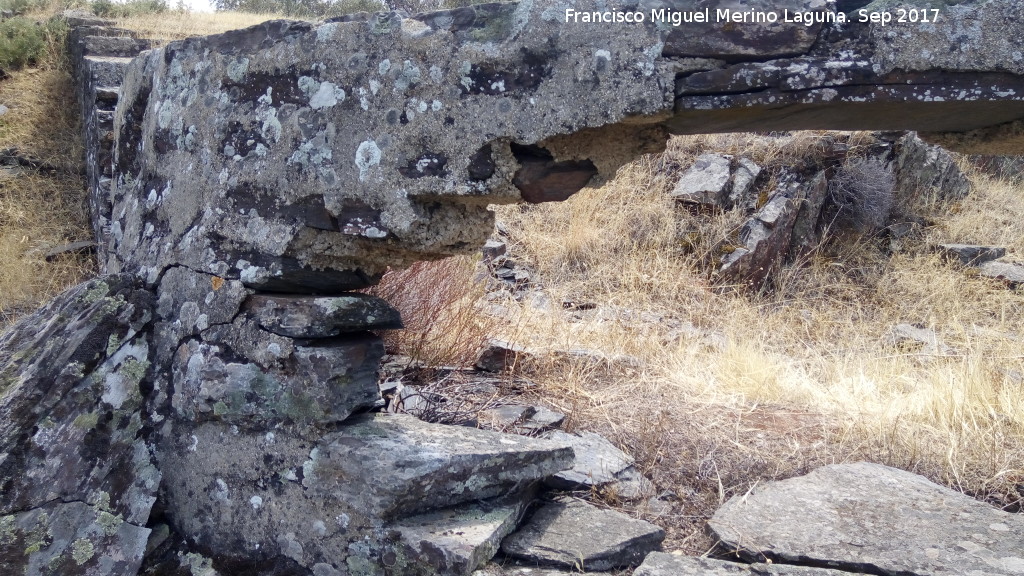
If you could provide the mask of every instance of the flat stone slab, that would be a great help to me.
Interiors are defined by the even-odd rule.
[[[642,497],[649,489],[649,482],[635,468],[633,458],[621,451],[600,435],[592,432],[583,432],[572,434],[557,430],[542,434],[543,438],[571,445],[576,455],[576,462],[572,469],[561,472],[547,479],[545,483],[554,489],[567,490],[598,488],[603,488],[614,491],[616,495],[630,500]]]
[[[649,523],[612,510],[603,510],[581,501],[549,503],[539,509],[521,529],[504,540],[501,549],[506,555],[534,563],[588,571],[606,570],[637,564],[649,553],[658,547],[666,535],[663,529]]]
[[[1006,262],[992,261],[978,266],[980,275],[986,277],[1001,280],[1011,287],[1016,288],[1024,285],[1024,264]]]
[[[425,572],[459,576],[469,575],[477,568],[492,558],[499,548],[502,540],[515,530],[527,504],[532,500],[533,490],[497,503],[493,501],[472,503],[405,519],[391,527],[400,533],[405,563],[419,567]]]
[[[1007,576],[1024,574],[1024,515],[1008,513],[936,484],[918,475],[876,464],[859,463],[827,466],[802,477],[767,484],[745,495],[733,497],[715,513],[708,525],[724,547],[751,561],[770,559],[775,563],[810,563],[875,574],[935,575],[968,574]]]
[[[851,576],[857,573],[812,567],[763,563],[747,564],[707,558],[685,556],[656,552],[652,552],[645,559],[643,563],[634,571],[633,576],[763,576],[771,575],[786,576]]]
[[[327,338],[350,332],[385,329],[399,329],[403,327],[399,312],[380,298],[362,294],[348,294],[332,297],[254,295],[248,301],[246,307],[262,328],[278,335],[294,338]]]
[[[1004,247],[987,246],[963,244],[940,244],[938,247],[939,252],[949,260],[955,260],[966,266],[976,266],[996,259],[1005,255],[1006,251]]]

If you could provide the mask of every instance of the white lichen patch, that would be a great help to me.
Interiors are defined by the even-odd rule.
[[[382,157],[382,153],[375,141],[371,140],[361,142],[357,149],[355,157],[355,164],[359,171],[359,181],[364,182],[372,167],[379,165]]]

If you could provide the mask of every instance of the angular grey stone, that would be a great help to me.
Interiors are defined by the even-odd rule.
[[[736,160],[736,166],[731,179],[731,185],[729,191],[728,198],[730,206],[737,206],[750,204],[749,194],[757,178],[761,172],[762,168],[749,158],[741,157]]]
[[[910,133],[897,143],[898,154],[894,163],[897,194],[904,198],[926,198],[942,201],[954,201],[962,199],[970,193],[971,184],[967,177],[960,169],[953,155],[944,148],[923,141],[914,133]]]
[[[198,422],[213,419],[254,429],[272,429],[281,424],[308,426],[341,422],[356,411],[372,407],[380,398],[376,375],[378,363],[384,352],[381,339],[365,334],[319,340],[316,346],[295,346],[285,358],[284,367],[268,368],[238,359],[238,355],[227,345],[190,340],[180,347],[173,362],[174,388],[172,403],[178,418]]]
[[[246,309],[261,327],[275,334],[293,338],[326,338],[349,332],[359,332],[369,330],[396,329],[403,327],[399,312],[382,299],[364,294],[349,294],[331,297],[295,296],[274,296],[261,294],[250,297],[246,304]]]
[[[629,500],[633,500],[647,496],[653,487],[650,482],[636,470],[633,458],[624,453],[599,434],[584,431],[576,434],[555,430],[542,435],[543,438],[565,443],[573,447],[576,457],[575,464],[572,469],[561,472],[545,480],[546,484],[557,489],[568,490],[600,488],[617,497]]]
[[[22,319],[0,337],[0,482],[4,496],[0,503],[0,515],[26,511],[54,501],[78,501],[113,514],[130,523],[142,526],[147,522],[160,482],[160,473],[151,461],[150,448],[143,436],[143,382],[150,368],[150,346],[144,333],[152,319],[153,298],[130,278],[116,276],[92,280],[70,289],[41,310]]]
[[[907,351],[918,351],[924,354],[948,355],[955,352],[941,340],[935,331],[920,325],[902,323],[893,327],[886,337],[887,344],[900,350]]]
[[[557,474],[546,481],[550,486],[561,489],[576,489],[582,487],[600,486],[617,481],[617,475],[633,465],[633,458],[624,453],[599,434],[584,431],[577,434],[572,434],[557,430],[543,434],[543,438],[572,446],[576,457],[573,468]]]
[[[817,240],[816,224],[826,192],[826,183],[823,174],[819,174],[808,182],[799,182],[791,176],[783,179],[776,190],[770,194],[767,201],[740,229],[736,243],[729,252],[721,258],[721,266],[716,274],[719,281],[735,283],[754,288],[761,286],[775,269],[795,250],[802,251],[815,244]]]
[[[728,185],[730,181],[732,156],[717,154],[703,154],[697,158],[696,162],[683,174],[671,193],[671,197],[677,200],[699,204],[718,206],[723,205],[729,192]]]
[[[643,563],[633,572],[633,576],[766,576],[774,575],[781,576],[839,576],[861,574],[861,573],[795,565],[755,563],[749,564],[699,557],[694,557],[656,552],[652,552],[645,558]]]
[[[522,491],[547,476],[572,465],[572,449],[559,443],[468,428],[425,423],[407,415],[370,415],[353,417],[319,440],[301,437],[284,430],[255,433],[218,423],[207,423],[193,428],[175,425],[173,433],[165,433],[158,452],[164,472],[168,514],[186,539],[201,542],[212,557],[250,565],[286,560],[307,568],[322,562],[355,573],[392,563],[398,552],[386,526],[410,517]]]
[[[876,464],[859,463],[821,467],[805,476],[763,485],[744,495],[733,497],[717,511],[708,524],[724,547],[751,561],[770,559],[775,563],[805,563],[876,574],[913,574],[923,576],[951,574],[1019,575],[1024,566],[1024,516],[1008,513],[931,482],[921,476]]]
[[[1002,247],[986,246],[963,244],[940,244],[937,249],[949,259],[958,261],[962,264],[968,266],[976,266],[1004,256],[1007,250]]]
[[[4,559],[4,573],[31,576],[41,576],[57,574],[71,576],[124,576],[137,574],[142,561],[150,529],[124,521],[121,516],[80,502],[63,503],[56,501],[31,510],[0,516],[0,558]]]
[[[505,255],[507,251],[507,247],[505,243],[497,240],[488,239],[485,243],[482,249],[482,257],[485,262],[490,262],[500,257]]]
[[[983,264],[978,267],[979,273],[982,276],[1003,281],[1010,287],[1017,288],[1024,285],[1024,264],[1007,262],[991,261]]]
[[[565,421],[565,415],[561,413],[545,408],[541,406],[537,406],[534,413],[513,429],[517,433],[524,434],[541,433],[560,426]]]
[[[500,339],[488,339],[478,353],[477,358],[474,364],[477,368],[489,372],[503,372],[533,356],[524,348]]]
[[[518,425],[523,424],[537,412],[536,408],[532,406],[511,404],[513,405],[504,405],[484,410],[478,413],[477,417],[480,423],[491,428],[503,431],[508,431]]]
[[[515,530],[526,506],[532,498],[532,490],[524,494],[506,498],[504,502],[492,501],[464,505],[408,518],[389,527],[399,533],[403,545],[398,555],[406,569],[419,570],[423,573],[433,573],[457,576],[467,576],[495,555],[503,539]]]
[[[649,553],[657,548],[666,535],[659,527],[612,510],[603,510],[583,502],[573,500],[566,503],[556,502],[545,504],[517,531],[502,542],[501,551],[509,556],[535,563],[570,568],[587,572],[605,570],[638,564]]]

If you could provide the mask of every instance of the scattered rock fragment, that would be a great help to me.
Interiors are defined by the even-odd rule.
[[[636,470],[633,458],[621,451],[599,434],[588,432],[572,434],[557,430],[543,434],[543,438],[567,444],[573,447],[576,457],[575,464],[572,469],[561,472],[549,478],[544,482],[553,488],[566,490],[600,488],[613,493],[617,496],[629,500],[640,498],[650,491],[650,482]]]
[[[935,331],[918,324],[901,323],[894,326],[886,336],[886,343],[897,350],[908,352],[917,352],[927,355],[951,355],[955,351],[944,343]]]
[[[474,365],[484,371],[497,373],[506,371],[532,356],[526,349],[509,342],[497,339],[489,339],[480,350]]]
[[[623,567],[637,564],[649,553],[657,548],[666,535],[660,527],[611,510],[604,510],[580,501],[572,500],[567,502],[553,502],[544,505],[517,531],[503,541],[501,549],[506,555],[533,563],[556,566],[590,572]]]
[[[940,244],[937,248],[944,257],[949,260],[955,260],[966,266],[977,266],[1004,256],[1006,252],[1005,248],[1001,247],[964,244]]]
[[[685,556],[652,551],[645,559],[643,563],[634,571],[633,576],[679,576],[683,575],[702,576],[851,576],[859,573],[804,566],[759,563],[749,564],[709,558]]]
[[[983,264],[978,267],[980,275],[985,277],[1003,281],[1009,287],[1014,288],[1018,288],[1024,285],[1024,264],[1008,262],[992,261]]]
[[[405,561],[410,568],[423,570],[421,573],[465,576],[492,558],[499,548],[502,540],[515,530],[527,504],[532,500],[533,494],[529,492],[496,502],[472,503],[408,518],[390,526],[400,534]]]
[[[702,154],[696,161],[682,176],[671,193],[672,197],[678,200],[691,203],[716,206],[722,206],[729,192],[728,185],[730,180],[732,156],[717,154]]]
[[[748,561],[797,562],[855,572],[933,576],[944,574],[983,574],[993,576],[1019,575],[1024,568],[1024,516],[1008,513],[932,482],[918,475],[869,462],[824,466],[804,476],[760,486],[744,495],[733,497],[715,513],[709,524],[724,548]]]

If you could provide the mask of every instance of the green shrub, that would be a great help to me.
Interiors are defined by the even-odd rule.
[[[169,10],[169,6],[167,0],[131,0],[115,2],[111,0],[94,0],[91,5],[91,9],[93,13],[100,17],[109,18],[122,18],[144,14],[158,14],[163,13]]]
[[[27,65],[38,63],[45,53],[47,45],[47,31],[44,25],[24,17],[18,16],[0,21],[0,68],[6,71],[21,68]]]

